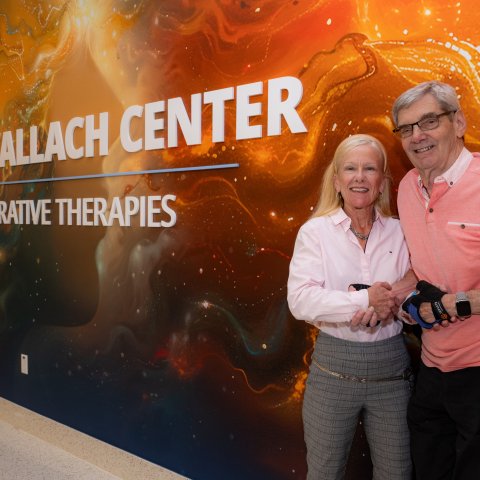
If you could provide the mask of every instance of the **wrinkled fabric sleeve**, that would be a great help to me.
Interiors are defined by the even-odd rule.
[[[316,233],[304,226],[299,231],[295,244],[294,251],[290,264],[289,275],[287,286],[287,298],[289,307],[292,314],[296,319],[303,320],[318,326],[318,322],[328,322],[337,323],[350,321],[356,311],[368,309],[368,291],[364,290],[350,292],[332,289],[325,285],[325,261],[335,261],[334,258],[325,259],[322,253],[321,243]]]

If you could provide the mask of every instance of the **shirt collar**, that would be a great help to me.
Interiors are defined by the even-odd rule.
[[[329,215],[333,222],[335,226],[342,224],[341,225],[346,232],[350,227],[351,223],[351,219],[345,212],[342,208],[340,208]],[[375,218],[374,222],[379,222],[383,226],[385,222],[385,219],[377,209],[375,209]]]
[[[456,161],[452,165],[449,169],[439,176],[434,179],[434,183],[446,182],[450,188],[461,178],[467,169],[469,165],[472,158],[472,154],[464,147]],[[419,174],[418,179],[418,184],[420,189],[424,190],[424,185]]]

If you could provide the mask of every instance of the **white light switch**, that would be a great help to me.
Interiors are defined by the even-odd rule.
[[[28,355],[24,354],[21,354],[21,373],[27,375],[28,375]]]

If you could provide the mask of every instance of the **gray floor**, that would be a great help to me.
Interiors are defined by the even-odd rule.
[[[33,412],[0,397],[0,480],[181,480],[186,478],[149,462]]]
[[[36,437],[20,430],[3,421],[0,421],[0,480],[7,480],[111,480],[116,480],[120,478],[80,459],[71,454]]]

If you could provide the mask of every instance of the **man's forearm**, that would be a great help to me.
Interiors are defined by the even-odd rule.
[[[451,317],[458,317],[458,314],[456,306],[456,293],[448,293],[441,298],[441,302]],[[480,314],[480,290],[471,290],[466,292],[465,292],[470,303],[471,310],[471,314]],[[419,311],[422,318],[427,322],[431,323],[435,321],[435,318],[431,309],[431,305],[428,303],[422,303]],[[443,322],[446,324],[449,322]]]
[[[401,305],[405,299],[411,292],[415,290],[418,280],[411,268],[405,275],[402,279],[392,284],[392,292],[395,296],[395,299],[397,306]]]
[[[450,293],[443,296],[441,301],[450,316],[459,316],[456,308],[456,293]],[[470,303],[471,310],[471,314],[480,314],[480,290],[471,290],[466,292],[465,292]]]

